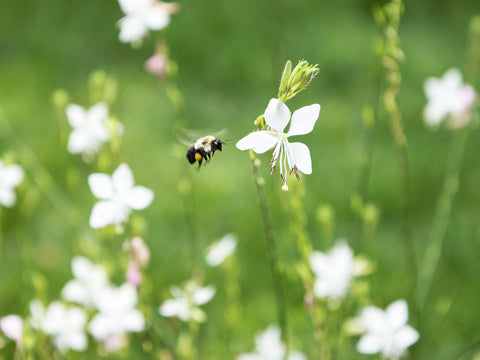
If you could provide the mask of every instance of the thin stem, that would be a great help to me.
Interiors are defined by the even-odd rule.
[[[252,159],[252,163],[254,179],[256,186],[264,228],[265,236],[267,244],[267,252],[274,289],[277,305],[277,309],[279,325],[282,331],[282,336],[288,348],[287,314],[285,297],[284,294],[282,273],[279,264],[273,229],[271,224],[269,212],[264,190],[263,183],[264,181],[259,172],[259,161],[255,159]]]

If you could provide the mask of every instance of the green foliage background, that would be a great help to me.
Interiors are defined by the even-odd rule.
[[[152,259],[147,271],[158,306],[168,295],[168,287],[191,277],[192,261],[201,262],[206,246],[230,231],[240,236],[237,253],[240,275],[242,321],[230,330],[224,320],[225,295],[221,289],[225,280],[220,270],[206,270],[206,282],[216,284],[220,291],[206,309],[210,321],[201,327],[199,351],[207,359],[227,359],[253,348],[253,335],[277,320],[262,226],[248,155],[235,149],[235,142],[253,129],[253,120],[264,111],[269,99],[276,96],[279,78],[285,61],[304,59],[319,64],[320,73],[307,90],[288,103],[291,110],[317,102],[323,107],[314,131],[302,139],[311,149],[314,174],[302,177],[306,192],[303,204],[307,217],[307,228],[316,249],[327,250],[333,243],[323,235],[315,215],[319,204],[330,204],[335,212],[335,238],[345,237],[356,252],[369,256],[377,267],[371,278],[371,302],[382,307],[399,298],[407,297],[407,272],[401,240],[401,183],[395,149],[386,119],[380,117],[375,146],[368,201],[379,207],[381,216],[376,235],[363,235],[350,205],[351,196],[356,192],[364,156],[365,133],[361,116],[362,106],[370,101],[375,82],[371,72],[374,65],[373,42],[379,31],[371,15],[376,2],[364,0],[316,1],[300,0],[184,1],[165,33],[171,56],[179,65],[178,85],[185,98],[185,123],[188,128],[226,129],[230,141],[223,152],[216,154],[211,164],[197,172],[184,159],[185,148],[176,141],[175,112],[165,93],[165,86],[144,70],[143,63],[153,52],[156,34],[150,34],[138,50],[119,42],[116,21],[123,15],[116,1],[0,1],[0,105],[2,121],[9,121],[11,132],[0,133],[0,154],[12,156],[25,167],[28,176],[20,188],[17,208],[1,210],[0,315],[9,313],[28,314],[28,303],[42,288],[45,302],[56,299],[63,284],[71,277],[70,260],[77,253],[94,253],[95,232],[88,227],[88,217],[95,201],[86,181],[93,168],[66,151],[65,142],[69,127],[64,117],[60,124],[50,97],[57,88],[66,89],[72,102],[90,107],[87,80],[92,71],[100,68],[118,81],[118,95],[111,112],[125,125],[121,152],[135,174],[136,183],[155,190],[155,202],[143,212]],[[422,122],[422,111],[425,101],[422,85],[427,76],[439,76],[451,67],[464,67],[469,19],[480,10],[477,1],[410,1],[405,2],[405,12],[400,27],[401,46],[407,56],[401,66],[402,86],[399,99],[409,145],[412,186],[412,214],[415,251],[422,256],[443,178],[452,132],[447,130],[429,131]],[[459,189],[448,228],[441,258],[421,321],[412,315],[410,322],[422,334],[413,354],[418,359],[448,359],[480,337],[477,312],[480,285],[478,206],[480,200],[479,133],[474,129],[469,138],[462,167]],[[294,249],[286,228],[292,215],[278,175],[268,176],[268,155],[262,157],[267,193],[281,258],[288,266]],[[286,281],[293,333],[307,353],[313,345],[311,331],[302,312],[302,285],[291,275]],[[193,193],[186,203],[177,190],[183,178],[193,181]],[[457,359],[472,359],[471,351]]]

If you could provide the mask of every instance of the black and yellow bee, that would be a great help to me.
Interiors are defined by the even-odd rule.
[[[189,147],[186,153],[186,157],[190,164],[195,164],[193,163],[198,162],[198,167],[199,169],[203,162],[205,159],[205,164],[209,162],[211,158],[217,150],[222,151],[222,147],[225,143],[216,136],[212,135],[208,135],[198,139],[192,144]]]

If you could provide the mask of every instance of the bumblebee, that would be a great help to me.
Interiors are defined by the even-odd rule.
[[[212,135],[209,135],[204,137],[199,138],[194,144],[190,145],[186,153],[186,157],[190,164],[195,164],[193,163],[198,162],[198,170],[201,165],[203,160],[205,160],[205,164],[209,162],[211,158],[217,150],[222,151],[222,145],[226,143]]]

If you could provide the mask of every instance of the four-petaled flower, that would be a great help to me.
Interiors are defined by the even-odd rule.
[[[134,181],[132,173],[127,164],[123,163],[113,172],[112,176],[101,173],[94,173],[89,176],[88,181],[91,190],[94,195],[101,200],[94,205],[89,221],[91,228],[101,228],[111,224],[119,224],[127,220],[132,209],[136,210],[140,210],[149,206],[153,200],[154,195],[151,190],[142,186],[134,186]]]
[[[11,207],[15,204],[16,200],[16,196],[14,190],[14,188],[18,186],[23,179],[24,175],[23,169],[18,165],[13,164],[11,165],[3,165],[2,159],[0,161],[0,204],[6,207]]]
[[[448,125],[453,128],[458,128],[467,125],[470,119],[469,112],[473,105],[476,99],[476,94],[472,86],[463,83],[462,76],[458,69],[452,68],[447,71],[441,79],[432,77],[427,79],[424,83],[424,90],[429,103],[425,106],[424,114],[425,122],[431,126],[437,126],[445,117],[450,116]]]
[[[121,42],[127,43],[139,41],[147,34],[148,30],[160,30],[166,27],[170,21],[170,14],[171,14],[177,11],[177,5],[173,3],[165,3],[160,1],[150,0],[119,0],[120,7],[125,14],[125,16],[119,20],[120,30],[119,38]]]
[[[108,141],[110,136],[108,128],[108,108],[104,101],[96,104],[87,110],[76,104],[69,104],[66,109],[68,121],[73,129],[69,137],[67,147],[68,151],[73,154],[83,154],[91,156],[98,152],[102,144]]]
[[[307,360],[306,356],[302,353],[298,351],[291,351],[286,358],[287,352],[286,347],[281,340],[281,330],[276,326],[270,326],[263,332],[255,336],[255,353],[245,353],[238,356],[236,360]]]
[[[238,149],[243,150],[251,149],[258,154],[263,153],[275,146],[271,161],[271,173],[273,173],[278,160],[280,167],[280,174],[284,183],[282,190],[288,190],[287,181],[288,172],[287,167],[294,172],[299,181],[298,170],[305,174],[311,174],[312,168],[310,153],[308,148],[305,144],[297,142],[291,143],[287,140],[290,136],[307,134],[311,132],[319,115],[320,109],[319,103],[303,107],[294,112],[291,118],[291,122],[288,133],[284,133],[284,129],[290,120],[291,113],[288,107],[284,103],[277,99],[273,98],[270,101],[264,113],[265,121],[268,126],[266,130],[257,131],[250,134],[238,141],[236,145]]]
[[[91,320],[88,328],[90,333],[98,340],[103,342],[107,350],[112,352],[117,350],[125,344],[124,338],[126,332],[138,332],[143,330],[145,326],[145,320],[143,315],[139,310],[135,308],[137,301],[137,293],[135,287],[128,283],[126,283],[117,288],[106,288],[96,293],[94,300],[95,305],[100,312]]]
[[[167,300],[160,306],[159,311],[162,316],[169,317],[177,317],[181,320],[186,322],[190,320],[201,322],[205,321],[206,317],[205,313],[198,307],[208,302],[213,298],[216,291],[215,287],[211,286],[201,287],[194,281],[190,281],[186,285],[184,289],[182,289],[177,286],[172,286],[170,291],[174,299]]]
[[[365,307],[358,320],[364,328],[366,332],[360,339],[357,345],[357,351],[364,354],[373,354],[381,352],[384,358],[394,360],[399,359],[408,347],[415,343],[419,338],[419,333],[413,328],[407,324],[408,316],[408,308],[407,303],[403,300],[398,300],[388,306],[385,311],[373,306]]]
[[[231,234],[227,234],[219,241],[211,245],[208,252],[206,256],[206,261],[209,266],[214,267],[219,265],[224,262],[224,260],[232,254],[235,250],[237,243],[237,239],[235,235]]]

